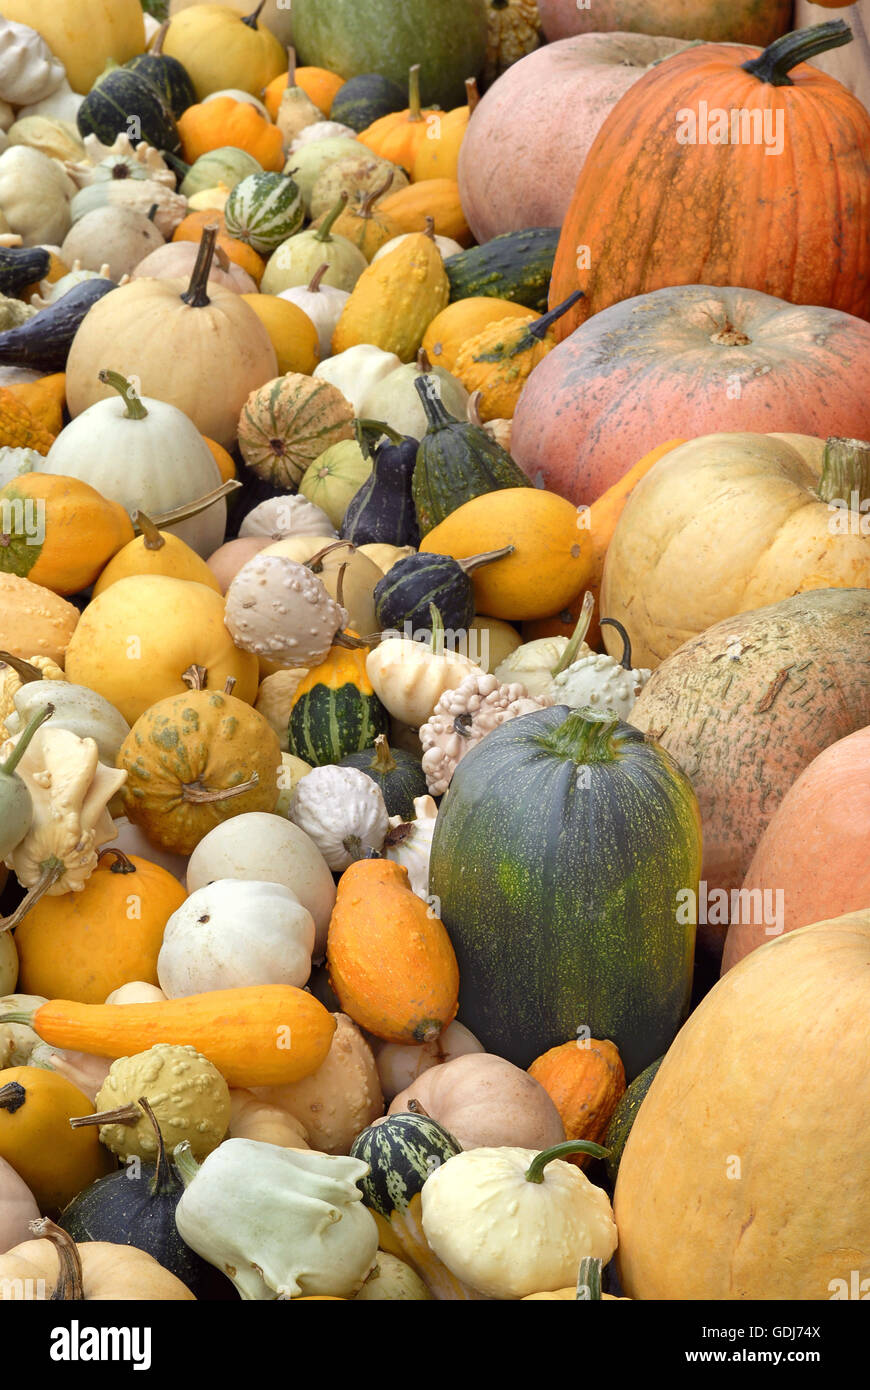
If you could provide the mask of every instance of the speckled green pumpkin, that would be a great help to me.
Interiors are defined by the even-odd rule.
[[[609,1151],[609,1157],[604,1161],[608,1180],[612,1189],[615,1185],[622,1154],[641,1105],[664,1058],[660,1057],[643,1070],[627,1088],[612,1114],[602,1146]]]
[[[554,706],[506,723],[490,733],[460,761],[438,814],[430,862],[430,887],[456,951],[460,972],[460,1017],[487,1049],[524,1068],[543,1052],[578,1033],[613,1040],[632,1079],[666,1050],[688,1013],[695,935],[694,912],[681,909],[680,890],[697,892],[701,860],[700,814],[692,785],[665,751],[611,714]]]

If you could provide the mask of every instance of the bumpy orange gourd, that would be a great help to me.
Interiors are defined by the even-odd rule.
[[[411,184],[382,198],[379,203],[379,211],[393,219],[399,224],[403,233],[424,232],[427,226],[426,219],[430,216],[434,222],[434,233],[454,240],[463,246],[471,246],[473,238],[463,210],[457,180],[448,178],[433,178]]]
[[[62,596],[77,593],[91,585],[107,562],[134,537],[133,526],[125,509],[77,478],[38,472],[23,473],[0,490],[0,504],[6,519],[6,542],[0,554],[0,568],[26,578]]]
[[[422,109],[420,98],[420,64],[415,64],[409,71],[409,108],[403,111],[391,113],[378,119],[361,132],[358,139],[377,155],[403,168],[410,174],[413,168],[417,154],[430,129],[430,119],[434,116],[437,123],[444,119],[442,113]]]
[[[432,908],[409,888],[407,869],[386,859],[357,860],[342,875],[329,927],[327,957],[330,981],[343,1011],[374,1035],[396,1043],[423,1043],[436,1039],[452,1020],[457,1012],[459,977],[455,954],[446,930]]]
[[[478,410],[482,421],[511,420],[526,380],[536,366],[557,345],[551,326],[568,311],[578,296],[577,292],[543,316],[530,312],[521,318],[511,316],[488,323],[481,331],[463,344],[456,356],[452,371],[470,393],[480,391]]]
[[[182,114],[177,123],[184,158],[190,165],[204,153],[226,146],[233,146],[244,150],[258,160],[265,171],[280,172],[284,164],[283,142],[281,134],[277,127],[268,121],[249,103],[236,101],[231,97],[217,97],[190,107]]]
[[[50,998],[63,995],[82,1003],[102,1004],[111,992],[132,980],[158,985],[156,966],[166,921],[185,901],[186,893],[177,879],[159,864],[109,848],[100,853],[99,863],[80,893],[43,897],[24,918],[16,931],[15,940],[20,962],[19,988],[24,992]]]
[[[62,1208],[84,1188],[115,1166],[111,1157],[99,1142],[97,1125],[71,1129],[69,1118],[95,1112],[83,1091],[58,1073],[44,1068],[24,1066],[0,1070],[0,1154],[28,1185],[42,1213],[53,1212]]]
[[[522,305],[490,296],[474,296],[451,303],[432,320],[424,335],[422,345],[433,365],[442,367],[451,372],[464,344],[495,322],[511,319],[533,322],[539,315]]]
[[[582,1139],[600,1143],[615,1107],[626,1089],[625,1071],[618,1051],[613,1042],[590,1039],[575,1039],[547,1051],[535,1060],[528,1069],[529,1074],[545,1088],[556,1106],[564,1125],[567,1139]],[[578,1155],[569,1160],[582,1167],[588,1164],[588,1156]]]
[[[16,395],[0,387],[0,447],[29,448],[43,455],[47,454],[54,440],[54,434],[32,413],[27,404]]]
[[[63,425],[63,407],[65,400],[65,373],[60,372],[47,375],[32,382],[11,383],[2,391],[4,396],[7,391],[25,405],[32,417],[36,421],[52,436],[59,433]],[[51,281],[51,276],[45,277]]]

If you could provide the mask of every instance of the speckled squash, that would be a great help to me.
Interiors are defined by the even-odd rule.
[[[295,489],[309,465],[333,444],[353,437],[353,408],[338,389],[328,382],[290,372],[267,383],[248,397],[239,420],[239,446],[246,464],[259,476],[284,489]]]
[[[422,346],[433,365],[443,367],[452,374],[457,357],[464,344],[495,322],[510,319],[532,322],[539,316],[536,312],[528,310],[524,305],[493,297],[474,296],[453,302],[432,320],[423,337]]]
[[[404,362],[413,362],[429,323],[449,302],[449,286],[440,255],[433,241],[422,234],[407,237],[396,249],[368,267],[359,278],[343,310],[333,335],[332,348],[335,354],[360,344],[370,344],[397,355]]]

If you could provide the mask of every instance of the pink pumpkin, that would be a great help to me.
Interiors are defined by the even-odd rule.
[[[723,42],[738,42],[765,45],[788,29],[792,12],[792,0],[592,0],[582,4],[575,0],[537,0],[545,37],[550,41],[577,34],[623,31],[673,35],[681,38]]]
[[[690,438],[721,431],[778,432],[870,438],[870,323],[840,311],[821,307],[795,306],[754,290],[691,285],[667,288],[615,304],[592,317],[548,354],[531,373],[513,418],[511,453],[532,480],[578,504],[593,502],[654,446],[674,437]]]

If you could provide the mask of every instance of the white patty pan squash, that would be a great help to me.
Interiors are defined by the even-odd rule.
[[[41,101],[57,90],[65,79],[65,68],[39,33],[28,25],[0,18],[0,99],[14,106],[23,106]]]
[[[333,871],[341,872],[371,849],[380,852],[389,827],[389,819],[382,793],[374,781],[358,769],[327,765],[313,768],[297,785],[290,804],[289,818],[312,839]]]
[[[356,1182],[368,1172],[368,1165],[357,1159],[283,1147],[237,1137],[226,1141],[197,1168],[186,1145],[179,1145],[173,1156],[186,1185],[175,1215],[181,1237],[200,1256],[229,1276],[243,1300],[287,1299],[307,1295],[353,1296],[362,1286],[375,1260],[379,1231],[372,1215],[362,1204],[362,1193]]]
[[[316,932],[313,918],[290,889],[272,882],[219,879],[191,894],[167,921],[157,963],[158,982],[168,998],[262,984],[282,984],[303,988],[309,977]]]
[[[100,762],[114,768],[118,751],[130,731],[130,727],[119,711],[102,696],[86,687],[59,680],[30,681],[18,689],[13,698],[14,710],[6,719],[6,728],[11,736],[20,733],[36,712],[49,701],[55,710],[51,717],[52,727],[67,729],[81,738],[92,738],[96,741]]]
[[[451,1157],[427,1179],[422,1190],[422,1224],[429,1246],[456,1277],[491,1299],[518,1300],[529,1294],[561,1289],[572,1284],[583,1257],[601,1258],[606,1264],[617,1247],[617,1231],[609,1201],[603,1190],[593,1185],[581,1170],[560,1156],[572,1152],[604,1153],[597,1145],[574,1141],[543,1152],[511,1147],[472,1149]]]
[[[37,150],[22,145],[7,148],[0,157],[0,205],[11,232],[20,235],[24,246],[35,246],[43,244],[59,245],[64,239],[71,225],[70,199],[77,189],[58,162]]]

